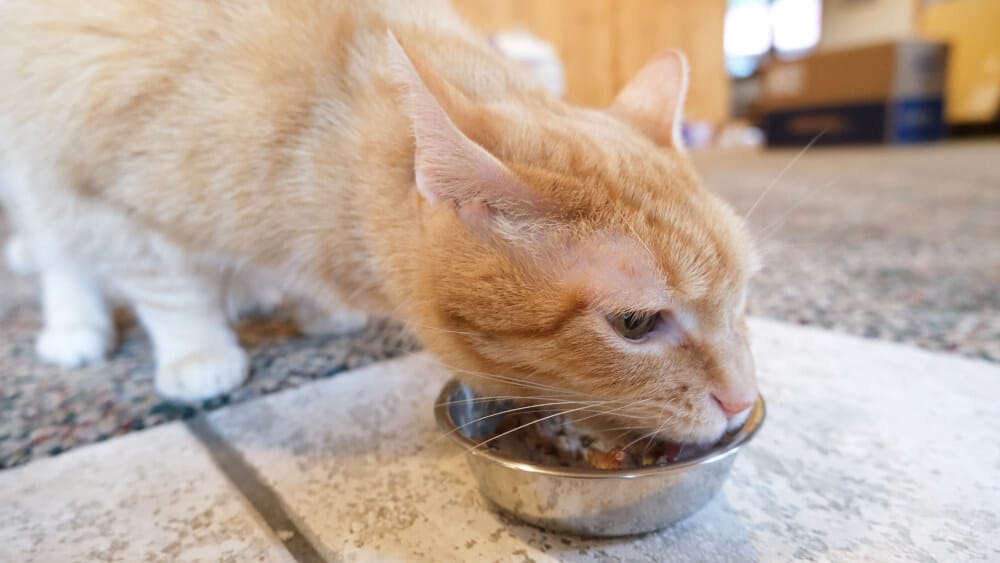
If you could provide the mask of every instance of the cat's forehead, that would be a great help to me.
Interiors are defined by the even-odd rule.
[[[662,273],[655,256],[636,239],[608,232],[598,232],[569,244],[564,248],[563,271],[566,281],[584,291],[589,302],[609,310],[624,308],[634,308],[640,304],[649,309],[668,308],[673,300],[673,292]]]
[[[696,307],[701,302],[732,304],[739,300],[739,294],[744,284],[744,275],[735,267],[720,262],[688,247],[679,239],[672,240],[668,237],[645,236],[635,229],[626,229],[627,232],[601,231],[579,239],[564,247],[563,275],[570,284],[583,290],[589,302],[605,310],[632,309],[640,308],[651,310],[670,309],[682,306]]]
[[[585,229],[574,229],[577,239],[570,246],[568,275],[601,301],[635,302],[652,307],[671,301],[724,300],[740,291],[748,274],[748,258],[752,255],[740,220],[719,200],[706,192],[686,156],[681,151],[657,146],[626,125],[602,113],[586,110],[571,116],[573,126],[554,123],[542,127],[543,133],[526,140],[519,148],[530,156],[530,166],[516,169],[569,221],[583,224]]]

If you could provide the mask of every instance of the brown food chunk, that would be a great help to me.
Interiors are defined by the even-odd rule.
[[[598,450],[590,449],[585,452],[585,459],[593,468],[600,469],[618,469],[622,468],[626,460],[626,452],[617,448],[607,452],[603,452]]]

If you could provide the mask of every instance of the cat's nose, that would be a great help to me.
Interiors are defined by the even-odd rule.
[[[757,397],[756,389],[751,395],[747,394],[741,396],[736,394],[717,393],[713,393],[713,397],[727,418],[731,418],[749,409],[755,404]]]

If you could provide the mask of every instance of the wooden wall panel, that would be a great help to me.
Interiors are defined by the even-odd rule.
[[[622,85],[654,55],[667,48],[678,48],[686,53],[691,67],[690,79],[691,83],[686,109],[687,118],[720,122],[728,118],[730,105],[730,81],[725,69],[723,46],[723,27],[726,5],[725,0],[620,0],[614,3],[617,8],[615,16],[617,53],[616,76],[617,84]]]
[[[615,49],[612,41],[614,32],[611,7],[614,0],[455,0],[454,5],[474,24],[487,34],[502,29],[521,28],[526,29],[552,43],[558,50],[566,67],[567,98],[576,103],[592,106],[606,104],[616,93]]]
[[[686,114],[691,118],[722,122],[729,116],[729,79],[724,67],[722,36],[726,0],[453,0],[459,11],[484,32],[522,27],[553,43],[566,65],[567,97],[573,102],[591,106],[604,106],[638,69],[653,55],[666,48],[675,47],[686,52],[692,64],[691,85]]]

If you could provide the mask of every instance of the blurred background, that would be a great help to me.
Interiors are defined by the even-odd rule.
[[[564,93],[571,102],[602,107],[651,56],[664,48],[681,48],[691,61],[691,88],[687,106],[689,141],[696,146],[768,142],[772,145],[797,145],[826,130],[820,143],[895,142],[923,141],[973,132],[996,132],[1000,107],[1000,2],[993,0],[456,0],[457,8],[482,29],[495,33],[496,42],[552,76],[548,60],[555,53],[564,69]],[[547,53],[544,45],[531,45],[529,34],[555,48]]]

